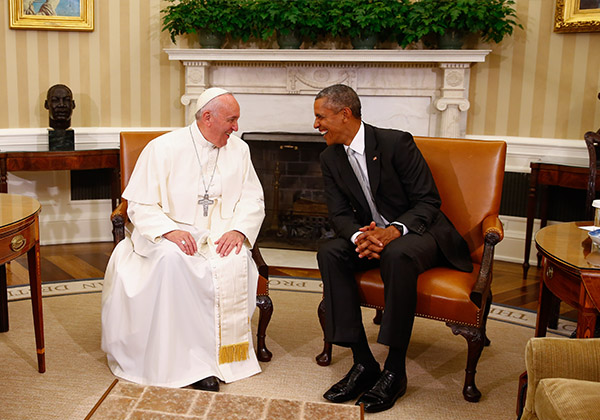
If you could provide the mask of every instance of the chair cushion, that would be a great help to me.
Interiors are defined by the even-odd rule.
[[[539,381],[535,395],[535,411],[538,418],[542,420],[576,420],[580,419],[591,420],[600,420],[600,382],[561,378],[546,378]]]
[[[473,287],[476,282],[480,267],[479,263],[474,265],[472,273],[467,273],[444,267],[437,267],[426,271],[419,276],[417,287],[417,302],[416,315],[454,323],[479,327],[482,320],[483,308],[479,308],[471,301],[470,296]],[[362,305],[379,309],[383,309],[385,305],[384,301],[383,284],[380,275],[379,269],[374,269],[356,274]]]

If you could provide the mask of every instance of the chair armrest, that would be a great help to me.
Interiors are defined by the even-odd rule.
[[[268,271],[268,266],[264,260],[257,244],[251,249],[252,257],[254,260],[257,266],[260,275],[264,277],[264,278],[268,280],[269,276]]]
[[[122,199],[121,203],[114,209],[110,217],[113,227],[113,242],[115,246],[125,237],[125,225],[128,221],[127,210],[127,200]]]
[[[530,339],[527,344],[525,352],[525,359],[527,374],[527,394],[525,404],[525,411],[534,412],[534,401],[536,389],[540,380],[546,378],[565,378],[585,380],[600,382],[600,338],[578,339],[539,337]]]
[[[119,205],[114,209],[110,217],[112,222],[113,219],[121,217],[125,220],[127,220],[127,211],[128,205],[127,200],[123,199],[121,199],[121,201]]]
[[[494,245],[501,241],[504,236],[504,232],[502,223],[499,218],[497,214],[493,214],[495,215],[490,215],[485,218],[482,223],[482,229],[485,242]]]
[[[474,286],[470,296],[471,301],[480,308],[488,299],[492,278],[492,270],[495,245],[501,241],[504,235],[503,226],[497,214],[486,216],[482,223],[482,234],[484,238],[484,248],[481,266],[477,281]]]

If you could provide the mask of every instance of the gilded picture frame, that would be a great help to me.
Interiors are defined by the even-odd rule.
[[[600,0],[556,0],[555,21],[554,32],[593,32],[600,31]]]
[[[9,28],[16,29],[52,30],[73,31],[94,31],[94,0],[9,0]]]

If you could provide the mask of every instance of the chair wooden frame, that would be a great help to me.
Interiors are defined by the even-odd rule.
[[[269,279],[268,268],[256,244],[252,250],[252,256],[258,267],[259,277],[256,300],[256,304],[259,309],[259,317],[257,333],[257,359],[263,362],[271,361],[272,354],[266,346],[266,331],[273,312],[273,304],[269,294]],[[167,132],[163,131],[140,132],[120,132],[120,159],[121,181],[121,192],[125,189],[139,155],[148,142]],[[125,236],[125,227],[128,221],[127,210],[127,200],[122,199],[111,215],[114,245],[121,241]]]
[[[460,334],[467,340],[468,353],[463,395],[467,401],[476,402],[482,396],[475,383],[476,367],[484,346],[490,344],[486,334],[486,323],[492,297],[491,289],[494,246],[503,239],[503,226],[498,216],[502,191],[506,153],[506,143],[502,141],[490,141],[434,138],[415,138],[416,143],[427,161],[437,185],[442,201],[442,209],[468,243],[474,268],[473,273],[464,273],[451,268],[437,267],[426,271],[419,276],[416,315],[445,322],[455,335]],[[374,308],[378,311],[373,321],[379,324],[384,308],[383,285],[378,268],[358,273],[356,277],[362,306]],[[332,344],[324,340],[323,350],[316,358],[318,364],[324,366],[329,365],[331,361]],[[320,302],[318,310],[319,320],[325,332],[324,301]]]
[[[590,170],[587,188],[586,203],[586,208],[587,220],[594,220],[594,213],[592,207],[592,203],[595,198],[596,192],[596,180],[598,172],[598,166],[600,163],[598,159],[600,156],[600,129],[596,132],[589,131],[584,134],[584,139],[587,147],[589,158],[589,170]]]

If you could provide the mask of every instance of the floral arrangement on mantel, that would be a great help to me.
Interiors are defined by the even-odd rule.
[[[361,44],[355,45],[354,40],[374,39],[379,48],[401,48],[439,47],[434,37],[448,35],[464,37],[470,35],[486,42],[498,43],[513,33],[515,27],[523,27],[518,23],[514,5],[516,0],[166,0],[169,4],[162,11],[162,30],[169,33],[172,41],[176,43],[179,36],[202,35],[209,33],[221,43],[208,46],[217,49],[226,41],[228,47],[268,47],[286,37],[297,36],[299,41],[292,47],[321,48],[326,44],[331,48],[346,48],[351,40],[355,48],[370,48]],[[201,45],[206,48],[205,41],[200,40]]]

